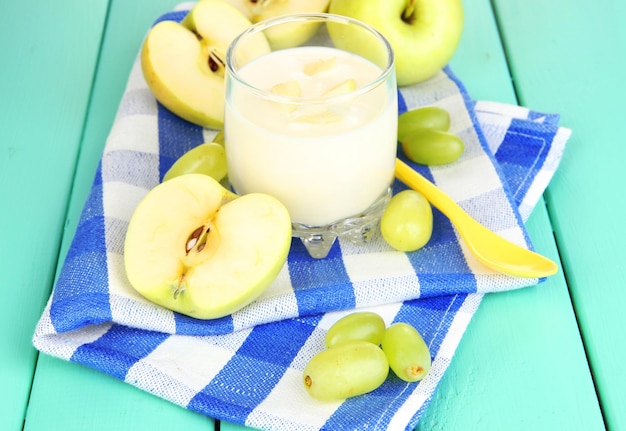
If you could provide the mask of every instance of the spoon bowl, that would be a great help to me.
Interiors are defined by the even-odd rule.
[[[479,223],[468,214],[451,198],[427,179],[400,160],[396,158],[395,174],[397,178],[408,186],[424,195],[427,200],[449,218],[456,228],[470,250],[484,265],[499,272],[518,277],[533,278],[547,277],[556,273],[558,268],[555,262],[537,253],[519,246],[503,238]]]

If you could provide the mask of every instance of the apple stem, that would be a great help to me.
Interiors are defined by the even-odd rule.
[[[407,5],[402,15],[402,20],[408,23],[412,21],[415,10],[414,0],[408,0]]]

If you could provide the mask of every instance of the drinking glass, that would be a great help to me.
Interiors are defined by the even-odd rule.
[[[311,256],[318,259],[326,256],[337,237],[344,237],[356,243],[366,243],[377,225],[391,194],[397,145],[397,93],[393,52],[387,40],[373,28],[359,21],[338,15],[320,13],[283,16],[253,25],[232,42],[226,55],[226,99],[224,132],[229,176],[232,188],[239,194],[259,192],[273,195],[285,205],[291,216],[294,237],[300,238]],[[259,51],[259,38],[268,40],[269,49]]]

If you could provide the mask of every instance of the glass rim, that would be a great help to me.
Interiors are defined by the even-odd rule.
[[[305,102],[309,103],[318,101],[322,102],[330,100],[357,97],[384,83],[395,68],[395,55],[391,45],[384,35],[372,26],[359,20],[342,15],[327,13],[297,13],[264,20],[252,25],[241,33],[229,44],[226,55],[226,63],[227,75],[233,78],[240,84],[244,86],[250,91],[268,99],[281,102],[300,103]],[[279,24],[297,22],[335,22],[341,24],[352,24],[358,26],[374,35],[383,45],[387,54],[387,61],[385,66],[377,77],[366,84],[349,93],[332,96],[312,96],[307,97],[278,95],[257,87],[245,80],[233,66],[234,60],[234,52],[239,43],[245,38],[264,31],[269,28]],[[354,54],[362,57],[360,54]]]

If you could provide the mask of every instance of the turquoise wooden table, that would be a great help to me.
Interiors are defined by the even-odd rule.
[[[561,113],[563,125],[574,130],[560,168],[527,225],[537,250],[561,263],[561,271],[540,286],[487,296],[471,323],[432,402],[417,430],[626,430],[625,374],[626,332],[624,325],[626,254],[626,207],[623,190],[626,180],[624,135],[626,48],[626,3],[617,1],[465,0],[466,24],[462,42],[451,64],[474,98],[523,105],[540,111]],[[244,428],[197,415],[95,371],[35,352],[31,340],[35,325],[54,283],[55,275],[70,242],[131,67],[146,31],[155,18],[178,3],[174,0],[93,1],[59,0],[53,2],[28,1],[0,3],[0,42],[3,59],[0,74],[0,194],[4,206],[0,218],[0,275],[2,294],[0,305],[0,430],[30,430],[240,430]]]

